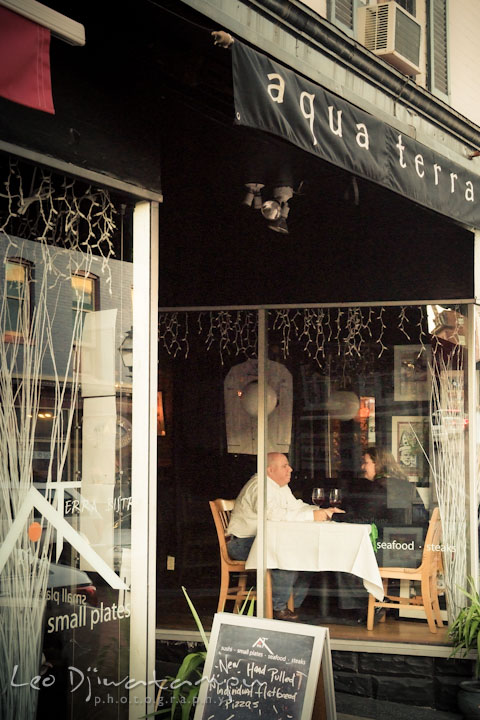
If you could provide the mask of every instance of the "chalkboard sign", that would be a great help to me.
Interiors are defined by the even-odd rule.
[[[194,720],[266,720],[272,718],[276,720],[310,720],[321,666],[325,687],[326,709],[325,717],[329,720],[335,719],[334,692],[328,629],[314,626],[224,613],[215,614]]]

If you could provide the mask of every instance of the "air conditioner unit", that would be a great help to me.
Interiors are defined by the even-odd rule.
[[[415,75],[420,73],[420,51],[422,27],[413,16],[392,0],[386,2],[360,7],[358,13],[359,40],[364,46],[402,72],[408,75]]]

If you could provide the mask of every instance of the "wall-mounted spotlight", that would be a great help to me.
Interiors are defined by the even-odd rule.
[[[284,234],[288,234],[288,229],[286,220],[289,213],[289,209],[288,201],[293,197],[293,188],[289,186],[276,186],[273,191],[274,199],[264,202],[262,206],[262,213],[265,218],[270,221],[268,227],[273,230]]]
[[[249,207],[252,207],[256,210],[260,210],[262,207],[262,200],[261,191],[265,184],[259,183],[246,183],[245,186],[247,188],[247,192],[244,199],[242,204],[243,204]]]
[[[268,226],[273,231],[285,234],[288,234],[288,228],[286,220],[289,212],[289,207],[287,203],[280,209],[280,217],[275,220],[271,221]]]

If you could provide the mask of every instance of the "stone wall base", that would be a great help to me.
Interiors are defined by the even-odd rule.
[[[455,713],[454,717],[461,717],[457,707],[456,698],[458,686],[464,680],[473,678],[473,662],[469,660],[437,658],[405,655],[393,655],[347,651],[332,651],[332,658],[334,673],[335,690],[339,697],[347,698],[346,709],[337,708],[342,712],[348,712],[348,697],[353,704],[354,698],[361,698],[384,702],[437,710],[449,713]],[[394,716],[386,713],[379,716],[393,720]],[[376,717],[374,714],[366,717]]]

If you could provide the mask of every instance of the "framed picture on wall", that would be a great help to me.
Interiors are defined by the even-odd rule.
[[[423,401],[429,399],[430,383],[428,366],[427,349],[421,345],[396,345],[394,348],[394,401]]]
[[[427,460],[429,453],[429,418],[416,416],[392,416],[392,453],[411,482],[429,477],[429,468]]]

